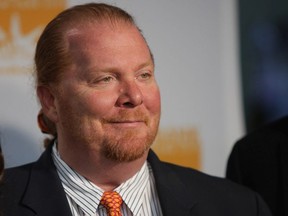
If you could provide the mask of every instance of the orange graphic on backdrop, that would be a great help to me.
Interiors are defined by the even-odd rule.
[[[152,147],[155,151],[161,160],[178,164],[184,166],[191,167],[200,170],[201,168],[201,152],[199,139],[198,135],[197,130],[192,128],[174,129],[160,129],[155,141]]]
[[[66,0],[23,0],[19,1],[9,0],[1,0],[0,3],[0,74],[23,73],[31,73],[33,69],[33,60],[36,43],[45,25],[57,14],[61,11],[66,8]]]

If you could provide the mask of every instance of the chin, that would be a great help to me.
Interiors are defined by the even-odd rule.
[[[147,138],[144,137],[140,138],[126,139],[118,140],[117,142],[111,143],[106,143],[106,144],[103,149],[103,153],[106,157],[107,158],[114,161],[123,162],[129,162],[134,161],[141,158],[146,155],[152,144],[154,139],[152,140],[146,137]]]

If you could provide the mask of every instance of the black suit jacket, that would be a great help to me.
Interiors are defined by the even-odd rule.
[[[152,167],[155,177],[156,185],[163,213],[166,216],[207,216],[211,215],[216,216],[270,216],[269,211],[257,194],[241,186],[226,180],[209,176],[194,170],[166,163],[161,162],[151,150],[148,159]],[[59,178],[52,160],[50,146],[43,154],[37,162],[19,167],[6,170],[4,186],[2,189],[3,197],[2,204],[5,211],[5,216],[71,216],[71,214],[67,200]]]
[[[251,188],[259,193],[270,207],[272,213],[276,216],[288,216],[288,117],[284,117],[252,132],[241,139],[235,144],[228,160],[226,177],[234,181],[240,183]]]

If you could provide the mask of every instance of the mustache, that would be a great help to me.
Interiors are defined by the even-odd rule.
[[[149,118],[148,117],[143,111],[139,110],[120,110],[118,113],[113,116],[106,118],[102,119],[102,123],[109,123],[122,122],[126,122],[139,121],[144,122],[147,124],[149,122]]]

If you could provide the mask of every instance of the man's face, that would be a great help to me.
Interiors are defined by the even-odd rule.
[[[85,148],[89,151],[95,151],[106,156],[107,158],[118,161],[131,161],[140,157],[149,149],[157,133],[160,116],[160,95],[154,74],[154,65],[147,45],[137,28],[123,24],[113,27],[106,25],[95,24],[73,30],[68,33],[69,51],[72,57],[73,64],[70,71],[64,71],[63,79],[61,80],[55,95],[55,102],[58,116],[57,125],[59,145],[64,142],[71,148],[81,149]]]

